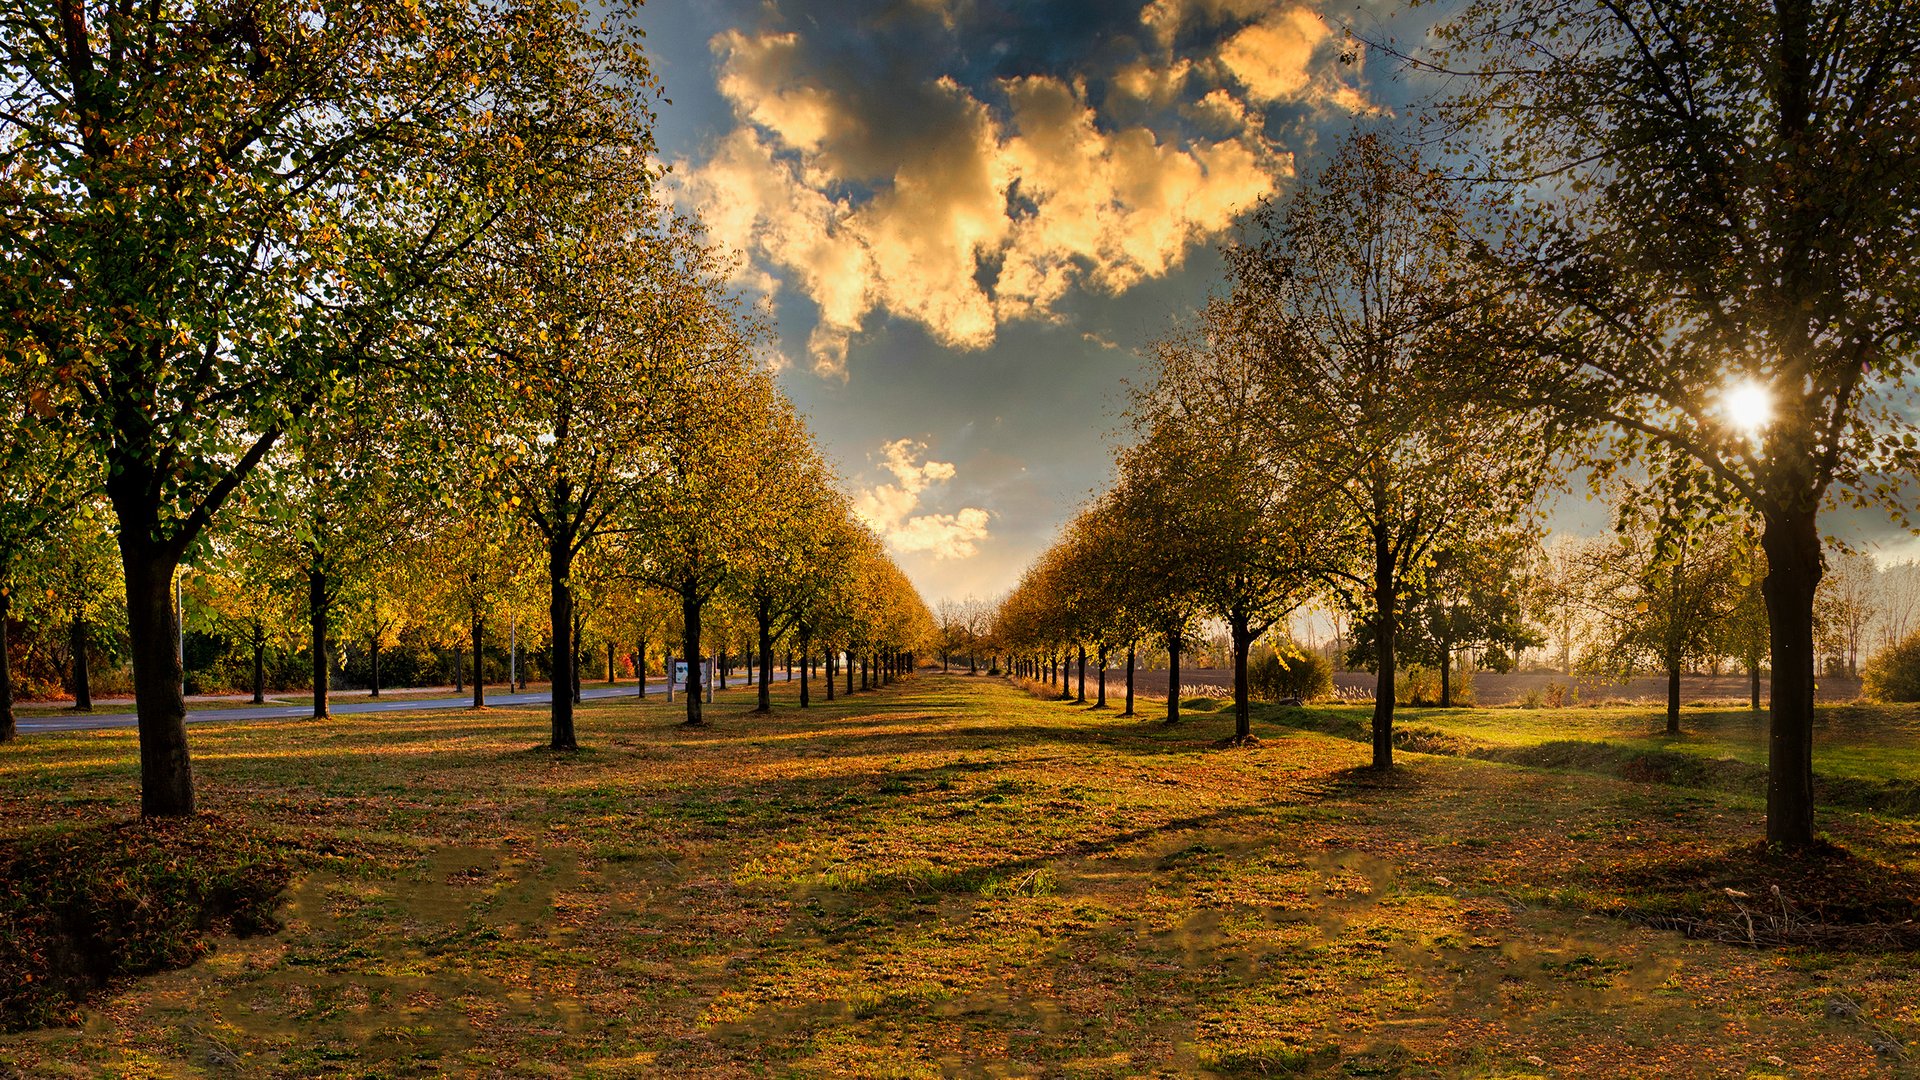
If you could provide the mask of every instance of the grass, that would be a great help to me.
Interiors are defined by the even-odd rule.
[[[0,1075],[1138,1076],[1861,1076],[1915,1073],[1907,1041],[1920,1037],[1920,954],[1869,948],[1745,949],[1610,915],[1696,909],[1776,868],[1730,856],[1760,834],[1757,798],[1453,756],[1410,755],[1389,778],[1362,771],[1364,746],[1260,718],[1255,747],[1212,749],[1232,728],[1227,713],[1195,710],[1177,727],[1040,700],[998,679],[920,676],[898,687],[800,711],[779,692],[772,717],[751,716],[743,692],[721,695],[710,730],[685,730],[664,703],[596,702],[580,708],[581,753],[550,755],[538,710],[458,711],[225,724],[192,731],[203,806],[288,850],[297,867],[277,934],[227,940],[193,966],[126,985],[71,1026],[0,1037]],[[28,736],[0,750],[0,841],[123,819],[135,800],[136,745],[130,731]],[[1920,870],[1920,825],[1908,819],[1830,810],[1823,827],[1898,890]],[[1796,890],[1818,874],[1782,876]]]
[[[1666,735],[1664,709],[1614,706],[1532,709],[1515,707],[1438,709],[1402,706],[1394,714],[1400,744],[1414,749],[1529,765],[1579,769],[1639,779],[1661,779],[1687,786],[1751,792],[1763,785],[1767,759],[1766,714],[1717,706],[1684,707],[1681,735]],[[1854,703],[1817,706],[1814,761],[1818,798],[1829,804],[1920,817],[1920,705],[1883,705]],[[1367,736],[1371,705],[1317,705],[1304,709],[1264,709],[1271,721],[1359,740]]]

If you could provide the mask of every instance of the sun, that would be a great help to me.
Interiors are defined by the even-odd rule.
[[[1769,425],[1773,419],[1773,398],[1769,389],[1759,382],[1749,379],[1729,386],[1721,395],[1719,410],[1726,423],[1731,427],[1751,437],[1758,437]]]

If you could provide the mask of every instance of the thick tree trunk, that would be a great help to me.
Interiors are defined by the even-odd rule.
[[[1086,693],[1087,681],[1087,657],[1085,645],[1079,645],[1078,650],[1078,683],[1075,704],[1085,705],[1087,701]]]
[[[9,619],[10,615],[11,595],[8,589],[0,586],[0,743],[9,742],[17,736],[17,723],[14,708],[14,697],[11,683]]]
[[[836,665],[837,651],[828,646],[825,650],[823,669],[826,700],[830,702],[835,700],[836,681]]]
[[[772,669],[772,615],[769,602],[762,600],[757,604],[756,615],[759,656],[759,682],[755,712],[764,714],[771,713],[771,693],[770,688]]]
[[[689,582],[681,590],[683,616],[683,649],[688,668],[685,694],[687,709],[686,725],[703,726],[701,683],[701,600],[693,584]]]
[[[646,673],[647,651],[647,639],[642,636],[637,643],[637,650],[635,655],[636,675],[638,684],[637,696],[644,699],[647,695],[647,677]]]
[[[378,630],[370,638],[369,658],[370,662],[370,697],[378,699],[380,691],[380,646]]]
[[[1450,642],[1443,639],[1440,645],[1440,707],[1445,708],[1452,708],[1452,650]]]
[[[846,667],[846,684],[845,693],[850,696],[854,691],[854,677],[855,659],[849,649],[844,656]]]
[[[1376,698],[1372,718],[1372,768],[1385,770],[1391,768],[1393,761],[1393,718],[1396,690],[1395,679],[1397,619],[1393,554],[1385,529],[1375,529],[1374,601],[1376,622],[1377,674]]]
[[[166,545],[147,539],[153,534],[149,523],[131,519],[126,507],[115,505],[121,524],[120,542],[125,578],[141,759],[143,817],[182,817],[194,813],[193,778],[186,734],[181,665],[178,650],[178,621],[171,587],[178,559]]]
[[[71,654],[74,707],[76,711],[91,712],[92,705],[87,646],[87,624],[83,615],[76,611],[69,621],[69,645]]]
[[[1180,721],[1180,666],[1182,646],[1182,635],[1177,629],[1167,634],[1167,643],[1169,656],[1167,701],[1165,722],[1171,724]]]
[[[607,685],[612,686],[616,685],[616,665],[615,645],[610,639],[607,643]]]
[[[313,685],[313,719],[325,719],[329,717],[330,668],[327,644],[328,620],[328,579],[325,571],[316,562],[308,567],[308,604],[311,670]]]
[[[1235,710],[1235,739],[1243,740],[1251,736],[1250,717],[1250,699],[1247,667],[1252,635],[1246,613],[1236,611],[1230,617],[1233,653]]]
[[[550,589],[550,708],[551,720],[550,749],[560,751],[571,751],[577,749],[574,719],[575,646],[574,604],[570,582],[572,546],[570,537],[557,533],[548,540],[547,560]]]
[[[1681,734],[1681,665],[1677,659],[1670,659],[1667,665],[1666,735],[1675,736]]]
[[[264,628],[260,620],[256,619],[253,624],[252,650],[253,656],[252,687],[252,703],[263,704],[265,699],[265,678],[264,663],[265,641]]]
[[[1134,644],[1130,643],[1127,652],[1126,682],[1125,697],[1125,708],[1122,716],[1131,717],[1135,715],[1135,687],[1136,649]]]
[[[1749,664],[1750,695],[1750,710],[1756,712],[1762,711],[1760,667],[1758,662]]]
[[[484,632],[484,617],[476,612],[473,616],[471,631],[471,643],[473,664],[472,671],[473,694],[472,707],[477,709],[486,707],[485,694],[485,683],[483,662]]]
[[[1813,600],[1824,569],[1815,509],[1769,514],[1762,539],[1770,568],[1763,589],[1769,619],[1771,672],[1767,840],[1788,846],[1807,846],[1813,842],[1812,752],[1815,680],[1815,649],[1813,635]]]

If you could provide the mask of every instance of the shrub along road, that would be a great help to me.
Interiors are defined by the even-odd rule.
[[[963,1075],[1779,1076],[1838,1077],[1909,1073],[1920,1024],[1920,957],[1896,926],[1919,894],[1920,827],[1908,820],[1828,809],[1829,834],[1855,853],[1773,864],[1748,846],[1762,811],[1759,798],[1412,752],[1388,778],[1366,772],[1360,743],[1258,721],[1254,745],[1221,750],[1231,717],[1199,707],[1178,727],[1043,700],[1001,680],[923,675],[886,691],[755,717],[739,690],[721,696],[707,729],[684,729],[661,703],[591,702],[581,712],[579,754],[550,754],[537,710],[214,724],[197,736],[195,762],[207,810],[282,847],[295,868],[278,934],[226,940],[195,966],[123,984],[86,1013],[82,1025],[0,1037],[0,1073],[161,1074],[205,1069],[262,1074]],[[127,731],[23,739],[0,749],[0,842],[125,821],[135,803],[137,746]],[[1743,925],[1757,928],[1747,946],[1711,940]],[[1857,905],[1825,907],[1836,881]],[[1778,883],[1794,918],[1772,917]]]

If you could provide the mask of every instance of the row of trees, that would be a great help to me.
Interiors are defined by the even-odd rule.
[[[1649,589],[1679,601],[1752,606],[1756,580],[1771,681],[1767,838],[1794,846],[1813,842],[1812,747],[1817,602],[1827,562],[1819,513],[1832,500],[1884,505],[1905,521],[1899,486],[1920,461],[1910,374],[1920,330],[1920,222],[1911,193],[1920,171],[1920,105],[1904,77],[1920,37],[1912,6],[1863,3],[1637,5],[1474,0],[1445,19],[1429,48],[1401,59],[1434,89],[1428,140],[1444,169],[1376,131],[1359,133],[1229,247],[1226,288],[1185,328],[1160,343],[1152,380],[1136,394],[1114,484],[1009,597],[1000,621],[1029,668],[1064,649],[1142,624],[1174,646],[1199,615],[1226,623],[1235,641],[1238,733],[1246,735],[1245,645],[1319,590],[1361,610],[1379,674],[1372,735],[1375,766],[1391,765],[1395,665],[1410,604],[1453,594],[1445,579],[1526,528],[1537,490],[1570,462],[1642,485],[1635,511],[1656,523],[1641,559],[1600,558],[1591,592],[1598,597]],[[1671,656],[1704,647],[1656,619],[1637,619],[1635,648]],[[1096,554],[1105,531],[1126,541],[1117,565]],[[1728,560],[1727,529],[1758,540]]]
[[[143,814],[186,815],[194,806],[178,647],[176,576],[191,565],[196,595],[261,643],[271,608],[302,592],[316,711],[324,715],[329,653],[342,605],[365,606],[376,642],[414,590],[393,578],[416,572],[467,627],[477,666],[490,617],[531,562],[543,584],[554,749],[574,748],[573,690],[590,609],[612,637],[649,624],[656,596],[676,609],[685,655],[702,656],[703,620],[724,603],[754,618],[765,670],[776,638],[840,651],[892,671],[930,632],[924,605],[852,515],[799,417],[754,358],[765,328],[726,285],[732,265],[661,192],[651,137],[656,86],[627,7],[590,11],[556,0],[436,0],[407,6],[154,3],[135,10],[50,0],[11,12],[0,44],[6,137],[0,180],[0,394],[7,402],[0,536],[0,592],[57,524],[100,507],[115,545],[139,724]],[[697,684],[686,694],[689,722],[702,720]]]

